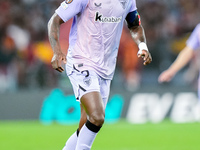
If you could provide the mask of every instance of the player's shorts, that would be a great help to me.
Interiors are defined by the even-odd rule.
[[[68,76],[72,85],[75,96],[78,101],[80,101],[81,97],[85,94],[90,93],[88,92],[93,92],[95,91],[100,92],[101,96],[105,106],[106,106],[108,99],[110,91],[110,86],[111,80],[105,79],[104,79],[97,74],[92,70],[79,70],[79,67],[74,65],[73,66],[73,70]]]

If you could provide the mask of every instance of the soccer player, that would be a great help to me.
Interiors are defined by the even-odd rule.
[[[68,140],[63,150],[90,150],[94,140],[98,132],[101,128],[104,122],[105,114],[105,109],[108,99],[110,88],[110,84],[114,74],[116,63],[117,54],[124,21],[126,21],[133,39],[139,46],[138,57],[143,59],[145,65],[149,64],[152,60],[146,44],[146,40],[143,28],[140,22],[140,17],[137,11],[135,0],[101,0],[103,1],[95,0],[65,0],[55,11],[48,23],[48,30],[49,40],[54,53],[51,63],[53,68],[60,72],[63,72],[62,62],[66,63],[66,71],[71,83],[77,100],[80,101],[81,115],[79,126],[77,130]],[[60,25],[73,17],[73,21],[69,37],[69,45],[68,52],[66,57],[61,50],[59,40],[59,33]]]
[[[187,41],[186,46],[179,54],[175,61],[172,64],[168,69],[162,72],[158,78],[158,80],[160,83],[163,82],[167,82],[171,81],[174,76],[175,76],[177,72],[183,68],[186,64],[188,64],[192,58],[196,50],[200,50],[200,22],[195,28]],[[200,81],[200,77],[199,75],[198,88],[198,92],[199,106],[198,111],[200,111]],[[200,115],[200,112],[199,113],[198,115]]]

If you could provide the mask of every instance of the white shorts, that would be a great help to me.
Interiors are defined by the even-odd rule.
[[[73,68],[73,70],[68,76],[72,85],[75,96],[78,101],[80,101],[81,97],[85,94],[90,92],[94,92],[95,91],[100,92],[102,99],[104,103],[104,106],[106,106],[108,99],[110,91],[110,86],[111,80],[105,79],[104,79],[95,73],[95,71],[91,70],[79,70],[79,67],[74,65]]]

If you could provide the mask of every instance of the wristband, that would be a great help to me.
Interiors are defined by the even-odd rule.
[[[147,46],[145,42],[140,42],[142,43],[139,43],[138,47],[139,49],[138,54],[141,54],[142,53],[142,49],[143,50],[149,51],[148,50]]]

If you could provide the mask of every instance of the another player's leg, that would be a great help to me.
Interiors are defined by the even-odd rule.
[[[86,123],[87,119],[87,115],[82,105],[80,103],[81,111],[81,116],[79,124],[79,127],[75,133],[73,133],[67,141],[63,149],[64,150],[75,150],[78,138],[79,132],[83,125]]]
[[[76,150],[90,150],[94,140],[98,132],[102,126],[104,122],[105,114],[105,110],[104,105],[99,92],[91,92],[82,96],[81,100],[81,104],[82,104],[88,116],[88,120],[87,121],[83,126],[80,131],[79,136],[77,143]]]

